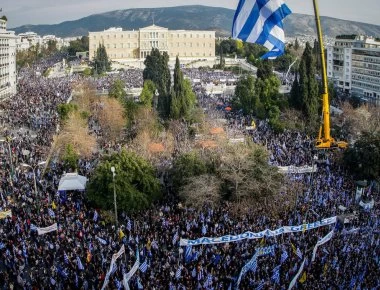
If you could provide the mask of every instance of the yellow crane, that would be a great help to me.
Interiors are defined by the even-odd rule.
[[[323,41],[322,31],[321,27],[318,7],[317,0],[313,0],[313,2],[315,17],[317,30],[319,45],[321,62],[322,72],[322,86],[323,84],[322,93],[322,123],[320,127],[318,137],[316,141],[316,147],[319,149],[342,148],[347,148],[348,143],[344,141],[336,141],[330,134],[330,112],[328,90],[328,85],[326,68],[324,48]]]

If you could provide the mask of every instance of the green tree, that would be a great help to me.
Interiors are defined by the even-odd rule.
[[[176,158],[173,165],[172,174],[173,186],[177,189],[182,186],[184,186],[189,178],[208,173],[208,168],[207,163],[205,159],[201,157],[197,151],[192,151],[181,155]]]
[[[68,52],[70,56],[75,56],[77,52],[84,52],[89,50],[89,38],[88,36],[84,36],[82,37],[70,42],[68,49]]]
[[[300,45],[298,39],[298,38],[296,38],[294,44],[294,50],[298,51],[299,47],[300,49]]]
[[[103,74],[111,69],[111,61],[109,60],[105,46],[103,44],[99,44],[99,48],[98,46],[94,59],[93,64],[94,69],[97,74]]]
[[[263,60],[259,62],[257,70],[257,78],[265,80],[265,79],[270,77],[274,74],[273,71],[272,63],[268,60]]]
[[[159,95],[157,108],[159,113],[162,118],[168,118],[170,114],[171,100],[170,92],[171,82],[171,77],[169,68],[168,64],[169,58],[168,54],[165,51],[162,55],[157,48],[153,48],[150,54],[146,58],[144,62],[145,66],[143,73],[143,77],[144,81],[149,80],[153,81],[157,89]]]
[[[77,169],[78,165],[79,154],[74,150],[74,148],[72,144],[68,144],[65,151],[64,155],[62,157],[62,161],[65,167],[69,169],[69,170],[73,170],[73,171]]]
[[[112,84],[109,90],[109,97],[117,98],[118,99],[122,100],[126,95],[126,93],[124,89],[125,85],[125,84],[122,80],[118,79],[112,83]]]
[[[255,84],[256,90],[262,104],[267,108],[278,101],[279,89],[281,83],[277,76],[273,74],[263,79],[258,77]]]
[[[156,177],[152,165],[142,158],[134,153],[123,150],[122,152],[105,157],[97,167],[93,175],[90,179],[87,190],[87,197],[94,205],[106,209],[113,209],[114,205],[113,202],[114,184],[117,194],[117,205],[118,209],[130,213],[145,209],[160,197],[160,186],[159,181]],[[113,184],[113,179],[111,169],[114,165],[116,174]]]
[[[297,91],[295,87],[293,91],[294,95],[298,91],[298,95],[291,96],[293,100],[291,103],[300,105],[300,108],[306,117],[310,125],[314,126],[318,117],[319,101],[319,88],[318,83],[316,79],[316,68],[315,59],[310,44],[306,42],[306,46],[301,60],[299,66],[299,72],[298,89]]]
[[[255,81],[251,74],[240,78],[237,83],[234,96],[232,102],[234,106],[238,108],[243,110],[245,114],[250,114],[254,113],[259,105],[260,101],[256,93],[255,88]]]
[[[375,180],[379,180],[380,174],[380,132],[373,133],[371,132],[364,132],[359,139],[355,142],[354,146],[345,151],[344,156],[344,161],[346,166],[357,179]]]
[[[79,107],[75,104],[69,103],[68,104],[64,103],[65,104],[59,104],[57,108],[57,109],[59,116],[62,121],[66,121],[68,118],[70,113],[77,110],[78,108]]]
[[[155,96],[156,88],[156,87],[153,81],[149,80],[144,81],[144,82],[142,91],[140,95],[140,101],[144,106],[148,107],[152,107],[153,101]]]
[[[191,111],[194,107],[196,99],[194,92],[192,90],[191,84],[188,80],[184,80],[183,74],[180,68],[179,58],[177,56],[174,72],[174,81],[173,88],[171,92],[171,112],[170,114],[173,119],[179,119],[183,118],[188,119]]]

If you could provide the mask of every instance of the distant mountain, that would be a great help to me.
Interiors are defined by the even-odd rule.
[[[153,20],[156,25],[162,26],[171,29],[215,30],[219,36],[229,36],[231,29],[234,11],[230,9],[196,5],[194,6],[184,6],[161,8],[145,8],[118,10],[89,16],[73,21],[68,21],[52,25],[26,25],[12,29],[18,34],[24,32],[32,31],[42,35],[46,35],[51,34],[62,37],[87,35],[89,31],[101,31],[110,27],[121,27],[126,30],[138,29],[152,24]],[[322,17],[321,20],[323,29],[326,36],[334,37],[341,34],[363,34],[380,37],[380,25],[375,25],[337,19],[329,17]],[[295,13],[286,18],[284,26],[287,36],[308,35],[315,35],[315,25],[314,16]]]

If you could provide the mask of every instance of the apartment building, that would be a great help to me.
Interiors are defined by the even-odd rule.
[[[334,46],[327,47],[327,70],[328,78],[334,81],[334,84],[342,91],[363,98],[368,98],[380,100],[380,40],[372,37],[352,35],[337,36]]]
[[[7,21],[3,19],[0,19],[0,99],[3,99],[15,94],[16,92],[16,83],[17,79],[16,68],[16,37],[13,31],[7,31],[6,27]]]
[[[215,58],[215,31],[179,30],[173,30],[153,25],[135,30],[125,31],[120,28],[112,28],[99,32],[89,32],[89,55],[90,59],[94,58],[96,51],[100,44],[104,44],[108,55],[112,60],[135,59],[144,59],[150,52],[153,48],[157,48],[162,52],[167,52],[170,58],[178,56],[182,58]]]

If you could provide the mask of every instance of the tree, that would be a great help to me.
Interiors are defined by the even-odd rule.
[[[121,103],[118,99],[111,98],[103,99],[101,108],[99,112],[98,117],[99,123],[103,131],[104,137],[108,140],[112,142],[116,142],[117,140],[121,138],[122,133],[126,125],[126,121],[124,117],[124,109]]]
[[[171,100],[170,93],[171,81],[171,77],[169,68],[168,64],[169,58],[168,54],[165,51],[162,55],[157,48],[153,48],[150,54],[146,58],[144,62],[145,66],[143,73],[143,77],[144,81],[149,80],[153,81],[157,89],[159,95],[157,109],[159,113],[162,118],[168,118],[170,114]]]
[[[232,145],[228,144],[222,149],[220,158],[221,162],[218,172],[224,183],[225,193],[226,198],[236,201],[245,201],[248,203],[254,200],[256,201],[276,195],[279,191],[283,180],[283,175],[278,172],[277,168],[268,164],[268,151],[263,147],[250,142],[247,145],[242,143]]]
[[[68,119],[71,112],[78,110],[78,106],[76,104],[70,103],[67,104],[65,103],[61,104],[59,104],[57,108],[58,114],[60,118],[61,121],[65,121]]]
[[[89,50],[89,38],[88,36],[84,36],[73,41],[72,42],[71,40],[68,48],[68,52],[70,56],[75,56],[77,52],[84,52]]]
[[[160,185],[159,181],[156,177],[152,165],[142,158],[134,153],[123,150],[119,154],[115,154],[105,157],[96,168],[94,173],[89,182],[87,190],[87,197],[94,205],[104,209],[113,209],[114,205],[113,201],[114,185],[117,196],[117,206],[119,210],[131,213],[148,208],[150,205],[160,197]],[[111,166],[115,167],[115,172],[114,184],[111,170]]]
[[[201,157],[197,151],[192,151],[181,155],[174,161],[172,173],[173,186],[177,189],[180,187],[185,185],[188,179],[197,176],[208,173],[207,162]]]
[[[110,70],[111,68],[111,62],[108,57],[105,46],[103,44],[99,44],[99,48],[98,46],[94,59],[93,64],[94,69],[97,74],[102,74]]]
[[[117,78],[112,84],[109,90],[109,97],[112,97],[120,100],[126,96],[126,93],[124,89],[125,85],[125,84],[122,80],[118,79]]]
[[[154,98],[155,96],[156,88],[154,83],[150,80],[145,80],[144,83],[142,91],[140,95],[140,103],[149,108],[151,108],[152,107]]]
[[[65,167],[73,171],[77,169],[78,165],[78,161],[79,157],[78,153],[74,150],[74,148],[72,144],[67,144],[65,152],[63,156],[62,157],[62,161]]]
[[[174,81],[173,88],[171,92],[171,110],[170,114],[173,119],[179,119],[183,118],[187,119],[190,113],[194,106],[196,99],[196,97],[193,91],[190,83],[188,80],[184,80],[183,74],[180,68],[179,58],[177,56],[174,72]]]
[[[255,112],[260,102],[255,90],[255,81],[251,75],[241,77],[237,83],[234,96],[232,101],[235,106],[243,110],[245,114],[251,114]]]
[[[364,132],[360,138],[356,141],[353,147],[345,151],[344,157],[344,161],[346,165],[351,172],[358,179],[374,180],[378,180],[380,176],[380,132]]]
[[[264,60],[260,62],[259,63],[257,70],[257,78],[265,80],[267,78],[271,77],[273,74],[273,68],[271,62],[268,61],[270,60]]]
[[[300,45],[298,39],[298,38],[296,38],[294,44],[294,50],[298,51],[299,47],[300,49]]]
[[[205,205],[209,206],[214,208],[219,206],[222,200],[222,197],[220,193],[221,184],[221,180],[214,175],[208,174],[202,174],[202,175],[191,177],[187,180],[186,184],[180,188],[179,193],[180,198],[184,201],[187,206],[192,207],[197,209],[201,209]]]
[[[310,44],[307,42],[299,67],[299,77],[298,81],[293,84],[294,88],[292,91],[292,99],[291,103],[297,105],[302,111],[306,117],[310,125],[314,126],[318,117],[319,101],[319,88],[318,83],[316,79],[316,70],[315,59]]]

